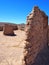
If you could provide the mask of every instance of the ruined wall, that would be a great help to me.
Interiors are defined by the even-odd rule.
[[[48,26],[48,44],[47,44],[49,48],[49,24]]]
[[[3,27],[1,25],[0,27],[0,31],[3,31]]]
[[[7,24],[5,24],[3,28],[3,34],[6,35],[14,35],[14,31],[12,26]]]
[[[48,19],[47,15],[36,6],[35,6],[33,10],[29,16],[27,18],[26,31],[26,37],[27,35],[26,39],[27,43],[26,41],[25,52],[25,59],[24,57],[25,63],[27,65],[32,65],[33,64],[35,59],[37,55],[41,50],[47,46],[47,31],[48,23]]]

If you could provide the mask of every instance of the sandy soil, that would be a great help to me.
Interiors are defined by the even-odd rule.
[[[15,31],[16,36],[7,36],[3,35],[3,32],[0,32],[0,65],[23,65],[21,64],[22,62],[23,56],[24,48],[25,43],[24,45],[25,41],[25,32],[23,31],[17,30],[19,31]]]

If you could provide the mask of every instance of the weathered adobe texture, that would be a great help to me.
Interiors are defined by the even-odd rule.
[[[6,35],[14,35],[14,33],[13,26],[6,24],[5,24],[3,28],[3,34]]]
[[[32,12],[31,13],[27,18],[26,31],[26,37],[27,35],[26,40],[25,54],[24,61],[25,59],[25,64],[28,65],[33,65],[36,57],[37,57],[38,53],[43,49],[47,47],[47,42],[48,44],[47,37],[48,23],[48,16],[36,6],[35,6]]]
[[[18,26],[17,25],[13,25],[13,30],[18,30]]]
[[[13,28],[13,30],[18,30],[18,28],[17,24],[8,24],[11,25]]]
[[[3,31],[3,27],[1,25],[0,27],[0,31]]]
[[[48,26],[48,49],[49,47],[49,24]]]

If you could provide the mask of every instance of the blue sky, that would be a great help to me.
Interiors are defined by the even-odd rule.
[[[26,18],[29,13],[30,13],[34,6],[37,6],[35,5],[39,6],[40,9],[44,11],[45,11],[45,12],[49,17],[49,0],[0,0],[0,22],[4,22],[17,23],[26,23]]]

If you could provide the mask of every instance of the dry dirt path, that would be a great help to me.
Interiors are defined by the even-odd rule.
[[[23,65],[21,64],[22,62],[24,49],[25,37],[25,32],[23,31],[17,30],[19,31],[15,31],[16,36],[7,36],[3,35],[3,32],[0,32],[0,65]]]

